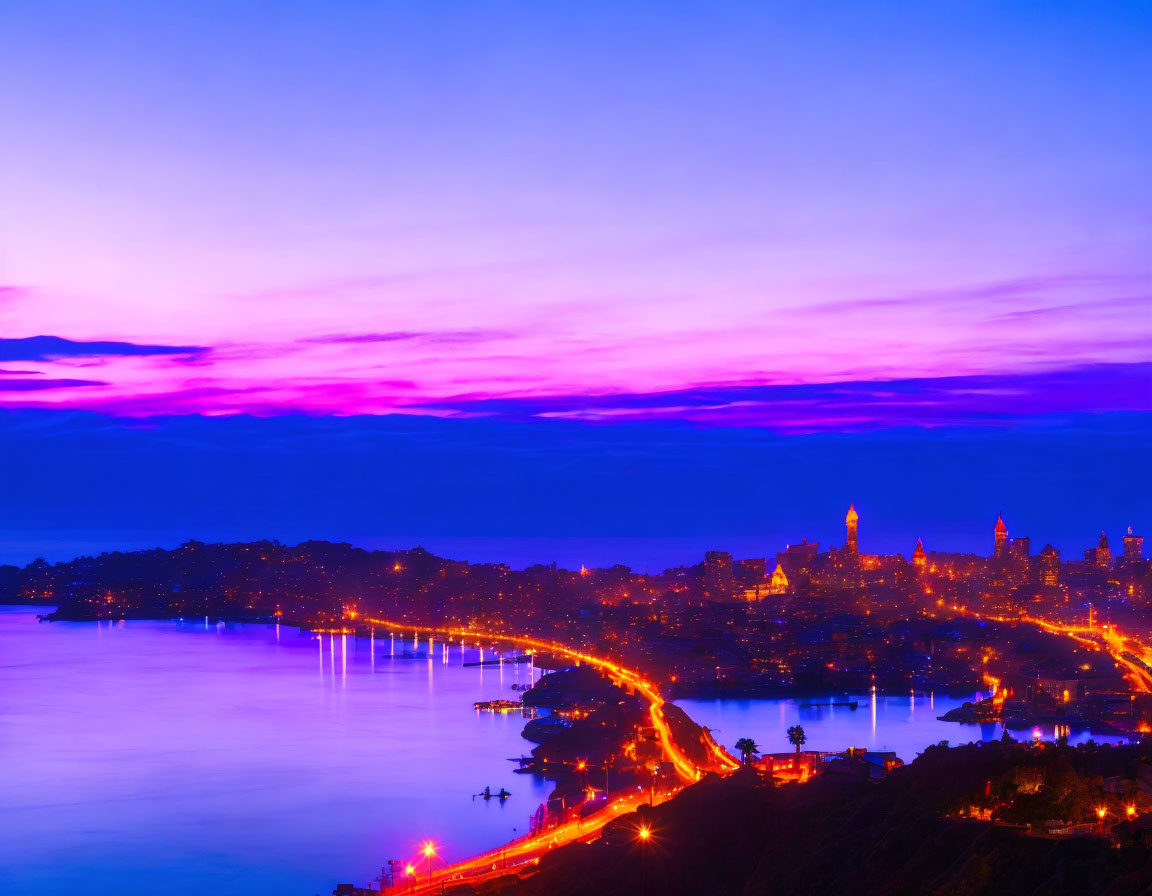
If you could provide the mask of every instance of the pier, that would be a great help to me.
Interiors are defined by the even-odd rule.
[[[474,661],[465,662],[461,664],[466,667],[491,666],[511,663],[522,664],[531,662],[533,658],[531,654],[527,654],[506,658],[485,659]]]

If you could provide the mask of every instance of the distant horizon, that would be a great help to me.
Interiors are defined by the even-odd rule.
[[[828,544],[849,501],[862,510],[864,543],[907,553],[920,535],[931,549],[983,550],[989,521],[1003,509],[1011,530],[1070,555],[1121,524],[1152,531],[1152,298],[1152,54],[1152,6],[1079,2],[1024,6],[839,4],[833,14],[778,0],[694,6],[585,3],[436,12],[422,4],[109,3],[68,11],[20,0],[0,7],[0,119],[20,122],[0,145],[0,459],[0,524],[15,529],[146,532],[558,534],[605,538],[764,533],[766,554],[804,536]]]
[[[232,544],[274,541],[293,547],[310,541],[349,545],[369,551],[405,551],[421,548],[443,559],[473,563],[503,563],[516,570],[553,563],[569,571],[624,565],[639,573],[657,574],[669,569],[702,564],[705,551],[715,550],[731,552],[734,560],[767,559],[770,571],[776,554],[803,538],[778,543],[770,536],[753,534],[650,536],[507,535],[501,536],[440,535],[258,536],[213,537],[170,533],[149,536],[142,533],[47,533],[13,538],[11,533],[0,529],[0,564],[24,566],[41,557],[51,564],[118,551],[126,553],[156,549],[171,550],[192,541],[210,544]],[[991,555],[991,528],[981,546],[965,547],[924,544],[927,553]],[[1055,544],[1063,562],[1083,560],[1082,551],[1097,544],[1094,538],[1072,551]],[[896,549],[869,546],[865,540],[860,553],[911,556],[912,548]],[[1123,531],[1108,534],[1114,555],[1121,555]],[[821,552],[843,545],[842,538],[818,541]],[[1031,556],[1037,556],[1048,541],[1032,537]]]
[[[635,566],[698,562],[703,549],[725,549],[725,538],[763,545],[749,556],[769,556],[800,539],[841,544],[846,507],[853,502],[860,514],[861,549],[909,555],[919,536],[927,549],[989,554],[996,515],[1003,511],[1011,537],[1029,536],[1037,553],[1049,541],[1068,559],[1095,545],[1101,528],[1116,537],[1129,526],[1152,533],[1152,488],[1144,446],[1152,440],[1152,415],[1115,413],[1060,417],[1050,424],[954,428],[902,427],[856,433],[777,434],[754,428],[699,427],[652,421],[605,426],[569,421],[448,420],[426,417],[213,417],[165,416],[130,421],[96,413],[0,409],[0,465],[19,472],[0,493],[0,529],[26,545],[16,552],[0,538],[0,555],[32,559],[50,540],[29,545],[28,533],[81,532],[83,541],[121,547],[100,533],[162,534],[169,545],[194,537],[214,541],[235,537],[371,539],[376,544],[403,538],[466,539],[482,548],[482,559],[511,562],[481,542],[545,537],[559,546],[534,543],[528,562],[600,563],[597,557],[568,553],[573,538],[600,542],[600,559]],[[628,536],[652,546],[634,553],[625,550]],[[670,551],[659,543],[688,538]]]

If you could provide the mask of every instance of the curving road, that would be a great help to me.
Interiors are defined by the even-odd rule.
[[[539,834],[522,837],[502,847],[433,871],[430,876],[422,870],[427,859],[413,860],[411,879],[406,891],[417,894],[438,891],[446,884],[466,881],[475,882],[533,865],[549,850],[569,842],[594,839],[608,822],[621,815],[634,810],[649,798],[641,793],[612,801],[606,807],[584,819],[566,822]],[[364,617],[362,622],[388,629],[407,630],[450,638],[491,640],[564,656],[599,669],[619,683],[634,690],[646,700],[652,725],[658,736],[663,756],[675,769],[681,784],[671,791],[659,794],[660,801],[670,797],[685,785],[699,780],[706,769],[700,767],[677,745],[664,714],[664,700],[656,685],[634,670],[559,643],[531,637],[510,635],[470,628],[417,626],[392,620]],[[706,734],[706,742],[712,759],[711,768],[726,772],[740,768],[740,762]]]

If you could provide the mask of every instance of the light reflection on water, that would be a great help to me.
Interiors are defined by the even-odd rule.
[[[445,644],[447,660],[405,658],[392,637],[308,636],[286,626],[143,622],[37,624],[34,609],[0,607],[0,893],[9,896],[70,891],[121,896],[264,893],[286,896],[330,893],[338,881],[368,882],[388,859],[408,859],[424,838],[434,838],[450,860],[508,841],[547,795],[549,787],[514,773],[508,758],[523,755],[534,746],[520,737],[523,721],[518,715],[480,714],[473,701],[513,697],[510,685],[529,681],[529,665],[461,669],[461,647]],[[486,786],[514,793],[506,803],[470,799]]]
[[[687,699],[675,701],[696,721],[717,731],[715,738],[731,749],[740,737],[751,737],[764,752],[777,753],[793,749],[787,739],[787,728],[801,724],[807,737],[804,750],[839,751],[852,747],[893,751],[906,762],[910,762],[926,747],[946,739],[953,745],[1001,738],[1004,728],[999,723],[980,725],[939,721],[938,717],[965,702],[985,695],[958,698],[932,694],[900,696],[843,696],[806,699],[739,699],[705,700]],[[1073,730],[1068,737],[1072,744],[1094,739],[1099,743],[1127,743],[1127,738],[1104,736]],[[1032,739],[1032,728],[1010,730],[1010,735],[1018,740]],[[1043,739],[1054,740],[1058,732],[1050,725],[1040,729]],[[857,700],[857,709],[831,703]]]

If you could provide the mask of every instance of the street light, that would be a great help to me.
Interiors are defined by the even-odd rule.
[[[641,823],[637,830],[637,838],[641,848],[640,852],[641,892],[642,896],[646,896],[648,891],[647,882],[647,846],[651,839],[652,835],[650,826],[646,823]]]
[[[431,883],[432,877],[432,861],[435,855],[435,847],[433,842],[430,840],[423,845],[422,851],[427,860],[428,864],[429,883]]]

